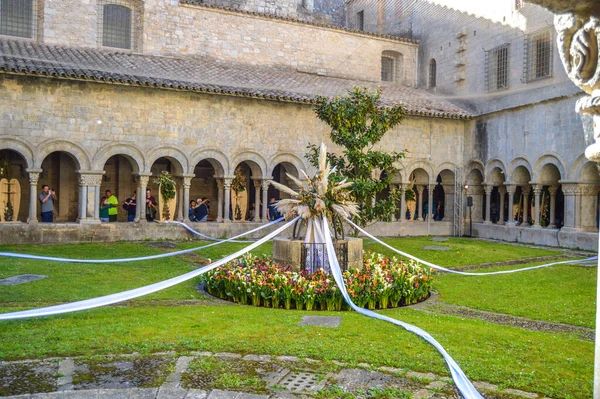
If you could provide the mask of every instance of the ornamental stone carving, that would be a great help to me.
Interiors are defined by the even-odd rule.
[[[188,177],[184,176],[183,179],[183,185],[184,189],[190,189],[192,180],[192,177]]]
[[[557,192],[559,187],[557,186],[552,186],[548,187],[549,194],[552,196],[555,196]]]
[[[38,172],[29,172],[29,181],[30,185],[37,185],[39,180],[40,173]]]
[[[79,184],[80,186],[84,186],[93,187],[100,186],[102,181],[102,175],[100,174],[80,174],[79,179]]]
[[[598,186],[594,184],[583,184],[579,186],[579,188],[580,194],[584,196],[593,196],[597,195],[598,191]]]
[[[149,177],[151,176],[146,176],[140,175],[139,179],[140,185],[140,186],[145,187],[147,187],[149,182]]]
[[[267,191],[270,185],[270,180],[262,180],[261,186],[262,184],[262,189],[263,191]]]
[[[506,192],[510,195],[514,194],[516,191],[517,186],[516,185],[508,184],[509,185],[505,185],[506,189]]]
[[[580,193],[580,189],[578,184],[562,184],[562,190],[565,196],[571,196],[576,195]]]
[[[490,185],[486,185],[485,184],[484,189],[485,194],[489,196],[492,193],[494,186]]]

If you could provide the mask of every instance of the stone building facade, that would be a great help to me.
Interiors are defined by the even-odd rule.
[[[425,29],[434,17],[418,7],[382,9],[377,3],[352,0],[346,4],[346,18],[340,18],[338,2],[273,2],[203,3],[190,0],[102,0],[80,1],[33,0],[30,29],[6,30],[0,37],[0,158],[8,159],[22,190],[18,219],[22,225],[0,226],[0,242],[14,242],[16,237],[50,237],[51,226],[36,226],[39,215],[37,197],[43,183],[57,190],[56,222],[87,224],[86,237],[99,226],[99,201],[108,188],[122,201],[134,192],[158,191],[153,181],[165,169],[178,178],[176,219],[186,221],[188,200],[207,196],[211,201],[209,220],[227,225],[237,209],[231,209],[231,185],[237,169],[246,177],[245,203],[258,209],[252,221],[265,220],[268,198],[279,195],[267,182],[272,179],[285,182],[285,174],[309,168],[304,157],[307,143],[329,142],[327,126],[316,119],[311,109],[314,95],[337,96],[356,86],[382,89],[384,103],[398,103],[407,107],[407,120],[385,136],[380,148],[407,152],[392,180],[394,187],[415,192],[416,204],[402,201],[392,223],[379,223],[374,229],[383,234],[458,234],[467,215],[465,196],[473,197],[472,218],[476,235],[576,247],[589,247],[597,230],[598,173],[582,156],[585,146],[580,119],[571,110],[580,93],[559,68],[556,52],[552,52],[549,76],[522,83],[518,73],[526,73],[517,56],[529,38],[529,32],[539,32],[553,16],[534,5],[508,12],[510,21],[486,21],[452,9],[463,17],[449,18],[434,31]],[[508,88],[489,92],[488,55],[480,49],[492,49],[510,43]],[[361,31],[353,23],[357,8],[364,10]],[[436,58],[436,80],[431,80],[430,60]],[[139,206],[136,219],[143,225],[145,208]],[[534,15],[535,26],[528,26],[526,15]],[[36,232],[31,235],[15,234],[15,229]],[[496,70],[493,81],[505,84]],[[345,19],[347,28],[334,24]]]

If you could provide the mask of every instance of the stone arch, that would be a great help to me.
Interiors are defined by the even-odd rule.
[[[525,168],[528,172],[530,177],[533,176],[533,171],[531,166],[529,162],[526,158],[522,157],[518,157],[513,159],[509,165],[507,175],[509,176],[507,181],[514,182],[515,178],[514,174],[517,168],[521,167]],[[529,183],[527,182],[520,182],[523,183]]]
[[[136,174],[146,169],[146,166],[144,156],[141,150],[130,144],[115,143],[104,146],[95,153],[92,163],[92,170],[102,170],[107,161],[113,156],[117,155],[121,155],[128,159],[133,167]]]
[[[485,177],[485,181],[491,181],[491,175],[495,168],[496,169],[500,170],[504,176],[504,180],[506,180],[507,170],[504,162],[498,158],[493,158],[486,163],[484,171],[485,171],[484,176]]]
[[[63,152],[70,155],[73,159],[75,161],[76,169],[83,170],[89,170],[91,165],[90,158],[86,151],[78,145],[72,142],[64,140],[51,140],[39,144],[36,149],[36,155],[34,159],[34,164],[36,168],[41,168],[42,163],[47,156],[54,152]]]
[[[266,177],[267,163],[263,157],[257,152],[253,151],[243,151],[233,157],[232,167],[231,172],[233,173],[238,165],[243,162],[246,162],[250,168],[252,172],[253,177]]]
[[[538,182],[544,182],[549,180],[545,178],[543,169],[547,165],[554,165],[558,171],[560,175],[558,179],[551,179],[554,180],[558,180],[566,178],[566,170],[564,166],[564,163],[558,154],[544,154],[535,162],[534,166],[533,181]]]
[[[160,158],[164,157],[168,159],[172,164],[174,168],[174,175],[182,175],[184,172],[189,170],[189,162],[187,156],[182,152],[176,148],[172,147],[161,147],[156,149],[149,154],[147,158],[146,172],[150,172],[153,164]]]
[[[475,171],[477,171],[478,175],[476,176],[481,177],[481,182],[475,183],[478,184],[482,184],[485,176],[485,170],[484,166],[482,162],[478,160],[471,160],[468,164],[465,169],[465,179],[467,183],[472,184],[474,183],[469,181],[470,176],[475,176],[471,174]]]
[[[407,169],[408,173],[407,172],[407,177],[410,178],[410,176],[414,171],[418,169],[422,169],[426,172],[428,176],[428,180],[427,184],[435,184],[435,179],[433,176],[433,172],[431,164],[427,161],[423,160],[417,160],[415,161],[414,161],[409,165]]]
[[[452,172],[452,175],[455,176],[455,171],[457,167],[454,163],[450,162],[444,162],[436,167],[435,172],[436,173],[434,173],[436,180],[438,175],[445,171],[449,171]],[[446,184],[449,182],[445,181],[443,182]],[[442,180],[444,180],[444,176],[442,176]],[[452,181],[453,183],[454,181],[454,176]]]
[[[272,176],[273,171],[278,164],[282,163],[286,163],[290,164],[295,167],[297,172],[301,170],[307,171],[306,166],[302,160],[294,154],[288,153],[280,153],[271,158],[267,171],[268,171],[268,176]]]
[[[395,169],[395,170],[392,174],[392,183],[397,184],[403,183],[407,182],[408,178],[409,177],[405,174],[406,170],[406,169],[403,163],[399,161],[395,161],[392,165]]]
[[[582,176],[582,171],[588,162],[590,162],[585,156],[585,154],[581,154],[573,163],[573,164],[570,169],[570,171],[568,177],[569,181],[580,181]],[[562,178],[565,179],[565,177]]]
[[[10,150],[14,151],[23,157],[25,161],[27,168],[32,168],[34,165],[34,160],[33,151],[30,146],[30,145],[25,142],[18,139],[10,138],[0,138],[0,150]]]
[[[197,164],[203,160],[208,161],[213,167],[215,171],[217,176],[221,177],[227,175],[231,173],[230,168],[229,161],[227,157],[224,153],[217,149],[201,149],[193,152],[191,158],[189,174],[193,174],[195,168]]]

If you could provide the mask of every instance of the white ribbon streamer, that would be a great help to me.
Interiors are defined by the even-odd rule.
[[[60,314],[90,309],[125,301],[150,294],[170,287],[189,280],[215,268],[225,264],[235,259],[268,241],[282,232],[294,223],[297,218],[281,226],[261,239],[234,253],[220,260],[198,269],[179,276],[143,287],[101,297],[64,304],[29,310],[0,314],[0,320],[5,320],[38,317]]]
[[[449,368],[453,379],[457,387],[465,399],[484,399],[475,388],[458,365],[440,344],[427,332],[415,326],[377,313],[357,306],[352,301],[346,289],[341,270],[335,252],[327,220],[324,216],[322,220],[325,241],[327,248],[327,253],[332,274],[342,295],[349,306],[359,314],[389,322],[399,326],[423,338],[437,349],[441,353]]]
[[[95,259],[97,260],[64,258],[44,256],[6,252],[0,252],[0,256],[16,258],[55,261],[69,263],[82,263],[93,264],[114,263],[118,263],[150,260],[163,258],[185,254],[221,244],[227,242],[240,242],[234,240],[236,239],[261,230],[279,222],[283,220],[283,217],[276,220],[246,232],[227,239],[202,246],[189,249],[154,255],[141,257],[109,259]]]
[[[473,272],[464,272],[443,267],[426,261],[399,250],[393,247],[372,235],[348,219],[345,219],[350,225],[369,238],[391,250],[400,255],[418,262],[435,269],[446,272],[469,276],[482,276],[506,274],[543,268],[557,265],[566,264],[577,263],[585,261],[589,261],[598,259],[598,256],[583,259],[562,261],[533,266],[518,269],[490,272],[477,273]]]
[[[175,221],[166,222],[169,224],[176,224],[180,225],[195,235],[207,240],[220,242],[222,241],[226,241],[240,243],[249,243],[254,241],[246,240],[227,240],[223,239],[223,240],[211,237],[201,233],[192,228],[186,224],[182,222]]]

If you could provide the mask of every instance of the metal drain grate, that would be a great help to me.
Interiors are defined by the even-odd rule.
[[[313,374],[302,372],[292,372],[285,377],[279,384],[287,390],[300,392],[301,391],[310,391],[314,390],[319,383],[317,376]]]

